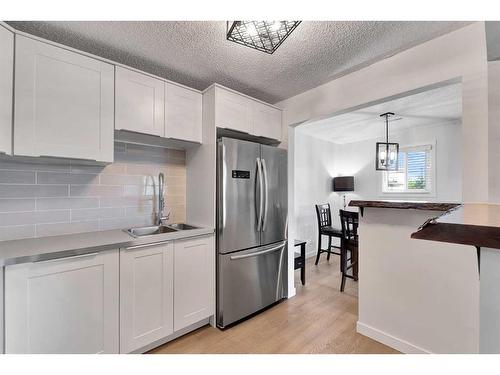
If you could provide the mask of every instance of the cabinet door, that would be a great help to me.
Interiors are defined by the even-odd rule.
[[[165,103],[164,90],[164,82],[162,81],[134,71],[116,66],[116,96],[115,129],[120,130],[126,130],[164,137],[164,109]]]
[[[0,153],[12,154],[12,111],[13,89],[14,56],[14,34],[2,26],[0,26],[0,110]]]
[[[47,156],[86,159],[108,162],[113,162],[114,120],[114,69],[112,65],[74,52],[22,36],[16,34],[15,85],[14,154],[28,156]]]
[[[169,243],[143,248],[120,250],[120,353],[129,353],[167,336],[173,332],[173,244]]]
[[[118,301],[119,283],[118,258],[118,249],[104,252],[84,255],[41,262],[7,266],[5,272],[5,353],[118,353],[119,324],[118,319],[119,310]]]
[[[281,110],[275,108],[265,104],[258,102],[253,102],[252,112],[253,126],[254,135],[278,140],[281,141],[281,117],[282,113]]]
[[[252,134],[251,107],[251,100],[243,96],[221,88],[216,88],[216,116],[215,114],[216,122],[216,126],[222,128],[226,128],[251,134]]]
[[[214,291],[215,267],[214,240],[213,236],[184,240],[179,240],[174,242],[174,267],[175,271],[174,284],[174,332],[210,316],[214,315],[214,307],[215,295]]]
[[[165,137],[200,143],[202,142],[202,94],[198,92],[172,84],[166,83],[165,88],[166,92],[165,111],[166,115],[165,128]]]

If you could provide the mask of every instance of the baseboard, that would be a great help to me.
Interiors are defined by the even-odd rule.
[[[432,354],[432,352],[417,346],[386,333],[363,323],[359,321],[357,323],[357,332],[374,340],[386,345],[403,353],[408,354]]]
[[[138,349],[129,354],[138,354],[145,353],[168,342],[180,337],[188,333],[204,326],[210,323],[210,318],[206,318],[202,320],[189,326],[177,331],[170,335],[162,339],[156,341]]]

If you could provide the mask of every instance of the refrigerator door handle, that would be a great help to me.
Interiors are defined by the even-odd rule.
[[[263,169],[264,180],[265,190],[265,201],[264,212],[262,222],[262,231],[264,232],[266,229],[268,210],[268,206],[269,202],[268,197],[268,181],[267,168],[266,164],[265,159],[261,159],[261,161]]]
[[[282,244],[262,251],[252,253],[241,255],[235,255],[230,257],[230,260],[234,260],[243,259],[251,257],[258,256],[275,251],[281,249],[285,246],[286,242]]]
[[[225,228],[226,222],[226,180],[227,176],[226,153],[226,149],[225,145],[221,141],[221,151],[222,155],[221,159],[222,178],[219,180],[222,181],[221,192],[220,190],[221,197],[219,207],[219,209],[222,208],[222,211],[219,216],[220,221],[219,225],[221,229]]]
[[[260,232],[262,228],[263,224],[263,219],[262,215],[263,211],[263,205],[264,201],[263,199],[264,191],[261,159],[260,158],[256,158],[257,168],[259,179],[259,211],[257,217],[257,231]]]

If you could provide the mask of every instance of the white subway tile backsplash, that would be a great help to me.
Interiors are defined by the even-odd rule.
[[[83,184],[88,185],[99,184],[99,175],[95,174],[89,174],[81,173],[83,174],[68,173],[46,172],[37,172],[37,184]]]
[[[96,220],[92,221],[80,222],[69,223],[51,224],[40,224],[36,225],[36,236],[39,237],[52,236],[56,235],[69,234],[97,231],[99,230],[99,222]]]
[[[119,217],[125,217],[125,207],[117,207],[115,208],[105,208],[75,209],[71,211],[71,222],[85,221],[95,219],[99,219]]]
[[[0,213],[0,226],[24,225],[27,224],[52,223],[61,223],[70,221],[70,210],[51,210],[49,211],[18,212]]]
[[[109,196],[107,197],[121,196],[123,191],[123,186],[95,185],[70,185],[70,196],[91,196],[98,197]]]
[[[66,185],[33,185],[5,184],[0,184],[0,198],[26,198],[49,197],[61,197],[68,196],[69,191],[69,187]]]
[[[123,218],[101,219],[100,222],[100,230],[123,229],[127,229],[133,227],[154,225],[154,215],[153,214],[145,216],[127,217]]]
[[[153,224],[157,205],[156,193],[158,173],[163,172],[166,177],[166,210],[171,212],[171,221],[185,221],[185,202],[186,180],[185,152],[144,146],[115,143],[115,163],[105,166],[85,164],[64,160],[53,161],[36,158],[29,161],[9,157],[0,159],[0,240],[37,237],[112,229],[120,229],[136,226]]]
[[[34,211],[36,207],[36,199],[0,199],[0,212],[5,212],[28,211]]]
[[[35,172],[29,171],[20,171],[4,170],[0,170],[0,184],[35,184]]]
[[[0,241],[11,240],[26,238],[36,238],[36,225],[18,225],[16,226],[0,226]]]
[[[141,186],[146,184],[148,177],[143,175],[139,176],[118,175],[110,174],[104,174],[100,176],[100,184],[105,185],[137,185]]]
[[[99,208],[99,198],[90,197],[79,198],[73,197],[69,198],[38,198],[36,201],[36,206],[37,210],[67,209],[90,208]]]
[[[150,196],[144,196],[140,197],[134,196],[130,196],[126,197],[100,197],[100,207],[132,207],[144,205],[154,201],[156,197]]]

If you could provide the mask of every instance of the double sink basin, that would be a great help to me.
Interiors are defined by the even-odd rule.
[[[124,231],[132,236],[137,238],[147,236],[162,234],[186,230],[201,229],[198,227],[194,226],[183,223],[179,223],[175,224],[163,225],[155,226],[141,227],[131,228]]]

